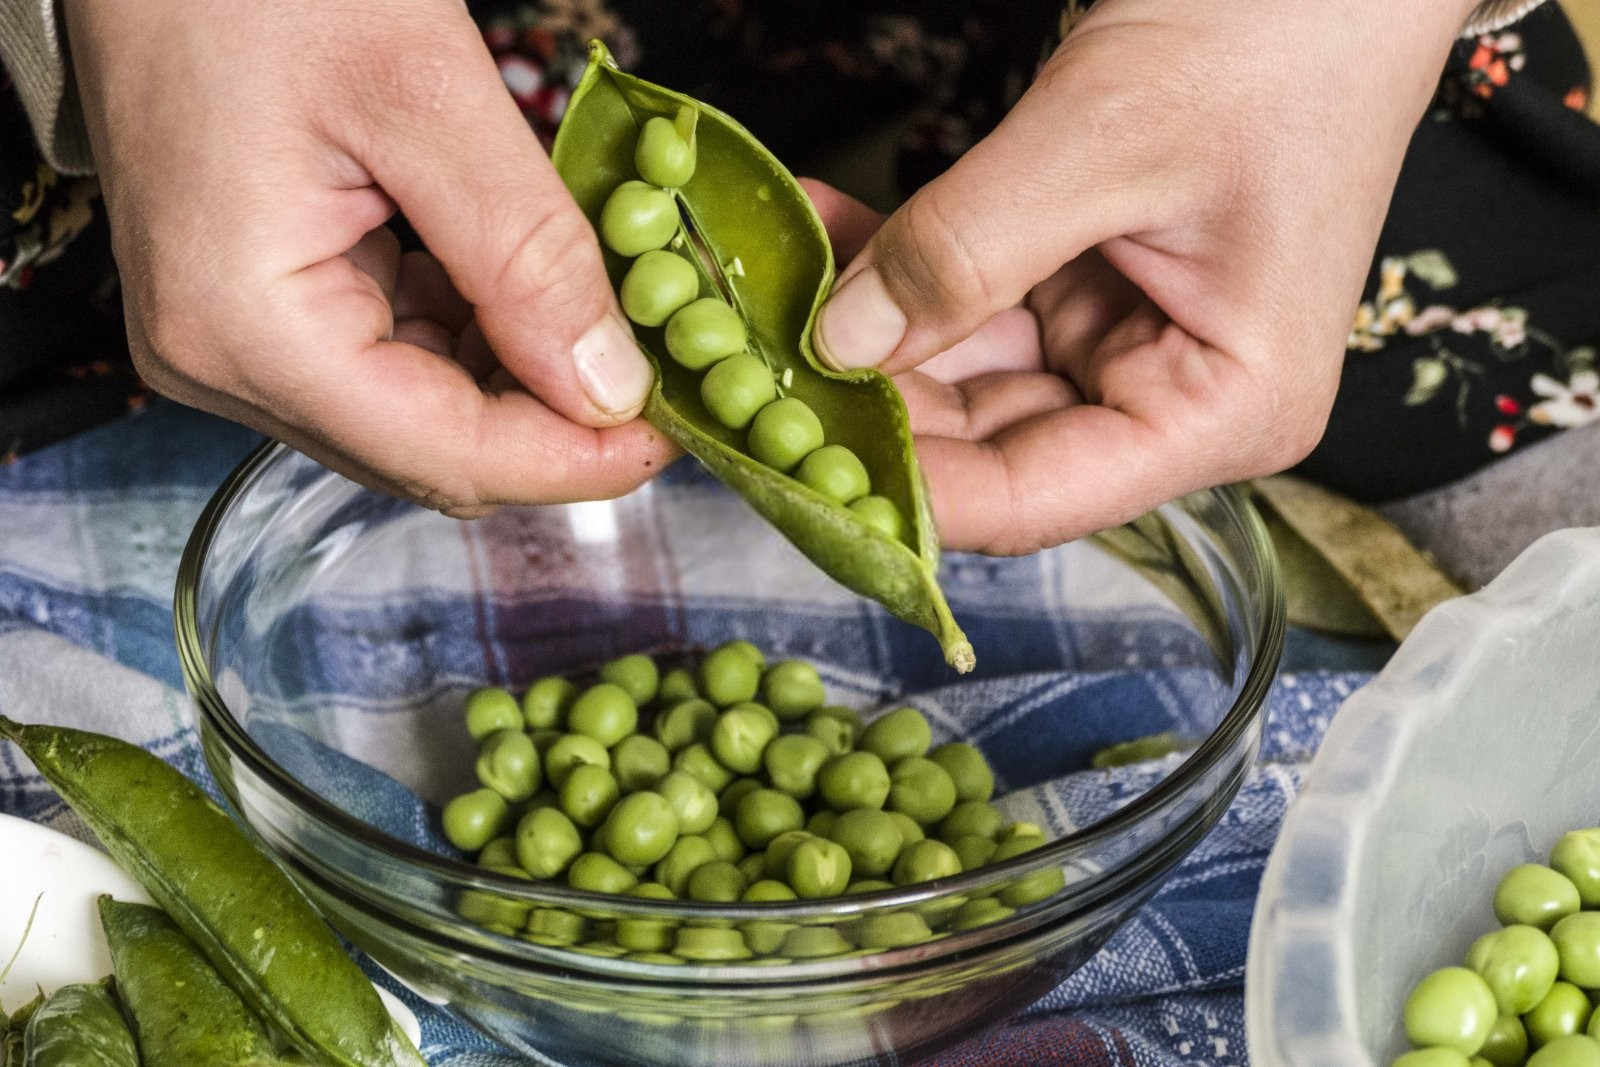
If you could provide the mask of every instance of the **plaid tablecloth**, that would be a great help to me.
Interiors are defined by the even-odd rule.
[[[170,603],[178,556],[197,514],[222,478],[258,440],[245,429],[160,402],[141,415],[98,429],[0,469],[0,715],[69,723],[142,743],[189,774],[206,780],[173,646]],[[1284,810],[1334,710],[1368,676],[1379,650],[1340,646],[1293,634],[1283,673],[1271,692],[1269,724],[1260,759],[1228,813],[1143,909],[1079,972],[1005,1026],[938,1056],[939,1067],[1061,1064],[1120,1067],[1184,1064],[1230,1067],[1246,1063],[1241,992],[1248,927],[1260,875]],[[438,1067],[493,1067],[520,1062],[471,1029],[419,1000],[369,963],[369,972],[411,1006],[423,1023],[423,1053]],[[43,822],[93,840],[13,748],[0,743],[0,810]],[[1132,768],[1111,775],[1109,796],[1126,796],[1143,770]],[[962,621],[984,625],[967,603]],[[1122,682],[1139,684],[1136,670]]]

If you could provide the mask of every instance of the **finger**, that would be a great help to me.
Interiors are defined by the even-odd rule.
[[[1010,371],[1035,371],[1044,369],[1038,318],[1026,308],[1009,308],[993,317],[969,337],[920,365],[918,371],[938,381],[955,382],[978,375]]]
[[[385,302],[392,305],[395,295],[397,273],[400,257],[400,247],[398,238],[386,225],[369,231],[345,254],[346,258],[360,270],[375,281]]]
[[[494,371],[500,369],[500,364],[476,322],[469,322],[456,341],[454,353],[456,361],[476,380],[482,384]]]
[[[391,335],[391,340],[420,348],[446,358],[453,357],[454,337],[447,328],[435,321],[423,318],[397,319]]]
[[[393,302],[396,319],[423,318],[439,323],[454,333],[459,333],[472,318],[472,307],[455,289],[442,265],[428,252],[414,251],[403,254],[399,262]]]
[[[799,183],[812,201],[827,230],[836,263],[845,264],[854,259],[883,221],[884,216],[860,201],[817,179],[799,178]]]
[[[397,46],[362,61],[376,66],[381,77],[360,79],[348,112],[356,116],[353,132],[345,135],[350,152],[395,201],[445,269],[456,290],[473,305],[484,334],[502,364],[556,412],[588,426],[614,425],[638,415],[654,376],[616,304],[593,229],[577,207],[505,87],[477,29],[463,8],[458,18],[429,28],[417,49]]]
[[[1091,249],[1036,286],[1027,297],[1027,306],[1035,312],[1041,333],[1041,345],[1049,369],[1078,379],[1089,356],[1103,341],[1110,330],[1126,318],[1145,300],[1142,291],[1108,263],[1098,250]]]
[[[952,384],[938,382],[917,371],[907,371],[893,379],[906,402],[913,434],[973,441],[986,440],[1009,427],[1081,401],[1076,390],[1059,376],[1045,373],[1007,372],[983,375]]]

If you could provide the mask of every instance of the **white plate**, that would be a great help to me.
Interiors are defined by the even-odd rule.
[[[111,973],[111,962],[95,905],[99,895],[108,893],[119,900],[152,904],[145,890],[104,853],[62,833],[23,819],[0,813],[0,856],[4,856],[5,872],[0,878],[0,968],[22,941],[22,949],[0,987],[0,1007],[13,1010],[42,990],[47,994],[64,984],[95,981]],[[414,1044],[420,1042],[420,1026],[414,1014],[388,991],[375,987],[391,1014]],[[22,937],[37,899],[38,909],[24,943]]]

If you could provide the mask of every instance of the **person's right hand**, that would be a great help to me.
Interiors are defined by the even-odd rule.
[[[122,280],[130,346],[139,372],[157,391],[274,435],[353,479],[464,518],[501,505],[617,496],[653,475],[674,451],[639,415],[653,376],[614,300],[594,235],[505,89],[466,7],[455,0],[370,0],[361,4],[67,0],[69,39]],[[434,254],[402,254],[386,222],[398,206]]]

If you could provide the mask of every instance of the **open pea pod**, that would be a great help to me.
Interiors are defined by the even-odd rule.
[[[800,398],[817,414],[828,442],[850,448],[868,469],[874,493],[888,497],[906,520],[904,539],[887,535],[805,484],[746,455],[743,430],[728,429],[708,412],[700,397],[700,375],[669,358],[660,327],[635,330],[658,373],[644,415],[739,494],[827,574],[856,593],[877,600],[898,618],[929,630],[940,642],[947,662],[963,673],[976,665],[972,647],[955,621],[936,580],[940,552],[902,398],[888,378],[873,370],[834,372],[818,363],[809,344],[812,323],[831,286],[835,269],[826,231],[804,191],[777,159],[731,117],[696,100],[619,71],[602,43],[592,42],[588,66],[569,103],[552,152],[557,170],[591,222],[597,222],[607,198],[619,184],[635,178],[634,151],[641,128],[650,117],[665,117],[696,144],[697,162],[693,176],[673,192],[683,221],[676,245],[701,275],[701,292],[727,300],[744,320],[750,349],[771,368],[782,395]],[[606,265],[614,285],[620,285],[630,260],[606,250]]]

